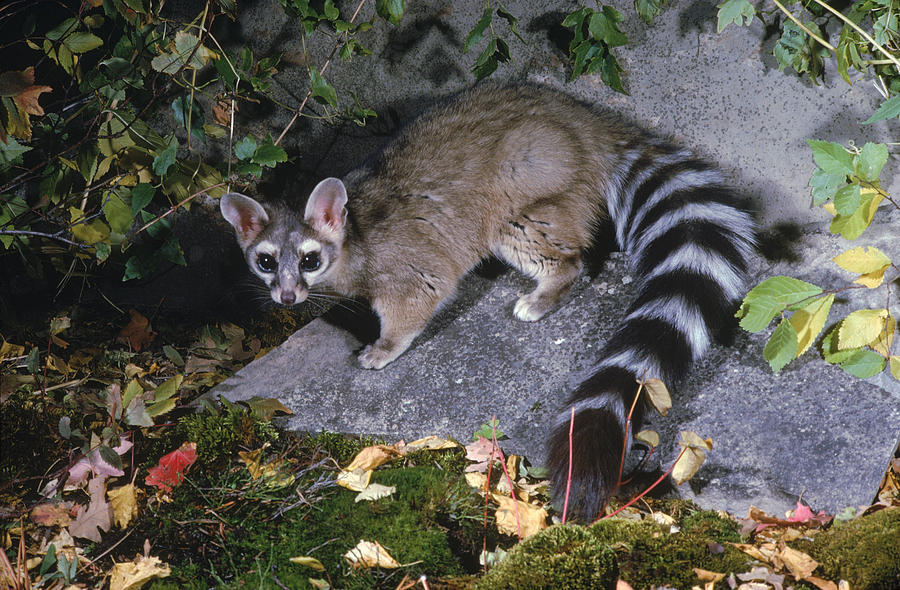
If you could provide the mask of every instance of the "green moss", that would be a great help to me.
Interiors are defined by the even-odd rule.
[[[178,547],[199,539],[205,544],[206,562],[200,563],[202,574],[197,575],[196,564],[170,562],[173,567],[172,577],[163,583],[186,583],[199,578],[223,588],[279,588],[272,580],[273,573],[287,588],[310,588],[308,577],[326,577],[323,573],[289,562],[289,558],[309,554],[322,562],[335,587],[346,588],[396,588],[403,575],[453,576],[465,573],[465,569],[453,549],[451,539],[462,530],[471,537],[465,541],[470,547],[479,546],[482,539],[480,501],[460,477],[433,467],[423,466],[378,470],[372,481],[398,488],[394,495],[371,502],[354,502],[355,492],[332,486],[325,497],[309,505],[297,502],[296,496],[277,501],[267,500],[250,508],[244,500],[241,514],[231,510],[216,513],[225,520],[222,527],[201,524],[210,519],[205,507],[221,505],[228,495],[194,502],[176,495],[175,506],[166,506],[167,514],[157,516],[155,520],[171,522],[168,526],[158,525],[159,540],[171,548],[170,556],[178,558]],[[379,541],[400,564],[412,564],[397,570],[350,570],[342,555],[362,540]],[[271,519],[276,506],[297,503],[297,507],[278,519]],[[204,553],[191,549],[194,560]],[[201,511],[192,510],[193,505],[204,507]]]
[[[279,435],[271,423],[261,420],[239,405],[227,405],[217,414],[206,412],[181,417],[171,438],[177,441],[189,441],[197,443],[198,463],[213,468],[221,468],[236,456],[238,450],[259,448],[263,443],[276,441]]]
[[[822,532],[815,536],[813,545],[810,549],[810,555],[819,562],[822,574],[827,579],[844,579],[856,590],[895,590],[900,587],[900,508],[889,508]]]
[[[306,434],[301,441],[304,449],[311,455],[324,454],[332,458],[341,466],[348,464],[358,452],[367,446],[384,443],[383,440],[370,437],[356,437],[344,434],[323,431],[318,434]]]
[[[713,513],[699,511],[685,518],[679,532],[671,533],[669,528],[651,522],[616,519],[603,520],[590,527],[591,532],[601,542],[610,545],[615,552],[621,572],[621,577],[635,588],[645,588],[653,586],[691,587],[699,582],[691,568],[699,568],[717,572],[736,573],[747,571],[750,561],[746,555],[724,542],[735,539],[736,529],[731,521],[719,518]],[[722,545],[723,552],[719,553],[710,550],[710,543]]]
[[[708,538],[720,543],[729,542],[741,542],[741,537],[739,531],[741,526],[734,520],[722,517],[714,511],[696,510],[695,506],[694,510],[680,515],[670,512],[669,514],[680,521],[680,527],[683,534],[691,534]]]
[[[580,526],[556,525],[533,535],[513,548],[502,562],[490,571],[475,587],[479,590],[559,589],[563,588],[574,590],[583,589],[587,590],[615,588],[618,572],[615,554],[610,547],[598,539],[590,530]]]

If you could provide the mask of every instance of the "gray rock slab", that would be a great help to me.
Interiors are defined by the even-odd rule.
[[[826,212],[810,206],[808,180],[814,166],[806,138],[843,142],[890,141],[896,134],[896,121],[859,126],[883,100],[874,85],[860,78],[850,87],[829,67],[820,86],[778,69],[771,52],[775,39],[760,21],[716,33],[716,1],[668,4],[650,27],[639,22],[630,0],[612,1],[627,18],[622,24],[630,44],[616,49],[630,96],[614,93],[594,75],[567,84],[568,64],[559,24],[574,4],[510,1],[503,3],[518,18],[527,46],[507,35],[515,61],[501,66],[493,78],[550,84],[617,113],[693,149],[720,165],[736,188],[755,202],[764,226],[786,222],[819,224],[806,228],[792,245],[779,244],[774,251],[789,263],[760,262],[755,277],[786,274],[831,287],[848,279],[829,259],[852,245],[825,232]],[[242,370],[212,392],[231,398],[278,397],[296,413],[285,424],[301,431],[327,430],[380,435],[393,440],[437,433],[467,440],[478,426],[496,415],[509,439],[504,446],[542,463],[547,426],[573,385],[589,370],[631,298],[624,257],[614,255],[598,277],[581,281],[567,304],[535,325],[517,322],[511,312],[516,296],[530,288],[528,281],[509,272],[494,278],[473,274],[408,353],[379,373],[359,370],[354,357],[366,339],[320,319],[302,329],[277,349]],[[831,512],[870,501],[900,433],[900,390],[890,377],[859,381],[809,353],[774,376],[761,355],[766,336],[738,334],[732,347],[714,349],[675,390],[675,404],[668,417],[651,419],[664,441],[658,453],[663,466],[676,456],[678,430],[691,429],[716,442],[705,466],[680,492],[705,506],[744,514],[751,503],[776,514],[792,507],[800,495],[815,508]],[[429,100],[455,92],[473,82],[469,72],[480,47],[463,55],[463,41],[484,8],[480,2],[410,2],[399,28],[377,25],[360,39],[374,57],[334,63],[326,74],[345,99],[351,92],[380,115],[364,130],[351,124],[330,127],[315,119],[300,119],[284,140],[293,162],[275,170],[276,179],[258,186],[258,194],[295,191],[301,205],[307,188],[324,176],[344,174]],[[249,3],[235,26],[239,43],[249,44],[257,55],[285,53],[272,89],[282,104],[299,104],[308,87],[307,63],[322,64],[333,43],[323,35],[302,43],[296,26],[273,2]],[[883,223],[867,232],[858,243],[876,245],[899,261],[900,219],[878,214]],[[248,119],[250,111],[239,113],[237,135],[279,133],[291,116],[287,111],[273,111],[263,120]],[[851,302],[837,301],[832,317],[859,307],[883,307],[883,295],[855,291]],[[335,321],[365,334],[367,318],[350,308]],[[896,165],[896,158],[887,165],[883,185],[896,195]],[[374,3],[366,3],[359,18],[370,19]]]
[[[516,296],[530,288],[529,281],[510,271],[492,279],[475,273],[464,280],[453,303],[445,308],[406,354],[381,371],[360,370],[354,356],[363,344],[347,330],[320,318],[295,333],[283,345],[250,364],[212,391],[234,401],[257,396],[278,398],[295,412],[284,426],[301,431],[333,431],[384,436],[389,442],[434,434],[467,441],[479,426],[495,415],[509,438],[503,445],[508,452],[525,454],[536,464],[544,463],[547,426],[564,405],[566,395],[598,358],[598,351],[621,319],[632,295],[623,254],[613,254],[597,278],[582,277],[566,305],[533,325],[515,320],[511,312]],[[648,425],[662,434],[661,461],[666,466],[677,456],[678,430],[693,430],[714,440],[714,449],[700,473],[679,492],[705,506],[744,515],[751,504],[778,514],[792,507],[800,496],[817,510],[834,511],[871,502],[900,434],[900,384],[887,378],[880,384],[856,379],[809,353],[775,376],[761,356],[766,335],[738,334],[732,347],[715,347],[674,390],[674,406],[666,418],[655,416]],[[806,232],[794,248],[811,270],[805,279],[827,286],[844,284],[829,259],[847,247],[844,242],[822,231]],[[867,242],[900,259],[895,222],[872,227]],[[357,312],[340,314],[340,324],[365,332],[366,316]],[[867,304],[856,299],[835,304],[832,319]],[[762,264],[757,273],[766,277],[786,270],[784,264]]]

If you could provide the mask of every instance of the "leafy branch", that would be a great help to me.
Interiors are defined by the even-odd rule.
[[[335,45],[320,71],[310,67],[310,90],[277,140],[246,137],[236,144],[234,119],[242,103],[269,99],[270,80],[276,75],[280,56],[255,57],[247,46],[231,55],[211,32],[217,17],[235,17],[235,4],[226,0],[207,0],[189,23],[161,17],[157,4],[140,1],[110,0],[83,4],[60,15],[60,22],[49,24],[49,30],[35,30],[23,5],[3,15],[26,23],[17,42],[33,51],[36,64],[59,69],[63,82],[54,88],[36,81],[35,64],[0,74],[0,252],[19,251],[40,275],[41,258],[24,254],[45,239],[70,247],[68,254],[85,263],[103,264],[112,259],[124,265],[124,280],[151,274],[162,261],[185,265],[185,257],[169,223],[173,213],[186,208],[200,195],[220,196],[231,183],[252,183],[265,169],[287,160],[287,154],[278,144],[300,116],[319,116],[305,111],[310,97],[331,109],[327,117],[347,117],[361,124],[376,113],[353,100],[353,105],[339,110],[338,93],[322,75],[336,55],[343,59],[372,53],[358,42],[356,34],[370,29],[374,21],[355,22],[366,0],[361,0],[347,22],[331,0],[316,8],[302,0],[280,0],[286,12],[298,20],[306,38],[318,31],[335,36]],[[200,144],[227,138],[227,162],[210,163],[191,155]],[[376,15],[397,25],[405,9],[403,0],[375,0]],[[148,117],[167,109],[185,136],[180,142],[176,132],[159,132],[148,123]],[[40,104],[41,94],[63,92],[67,98],[50,106]],[[255,147],[246,155],[249,140]],[[202,69],[213,75],[197,76]]]

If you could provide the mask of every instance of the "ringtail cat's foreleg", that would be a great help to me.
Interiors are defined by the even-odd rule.
[[[380,319],[380,334],[377,340],[363,349],[358,358],[361,366],[368,369],[381,369],[393,361],[409,348],[412,342],[422,331],[430,318],[441,303],[452,294],[452,286],[448,288],[426,287],[402,294],[391,293],[388,297],[376,297],[372,302],[372,307]]]

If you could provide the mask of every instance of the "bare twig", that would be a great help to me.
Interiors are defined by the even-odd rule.
[[[292,118],[273,143],[278,146],[285,135],[297,120],[312,94],[311,87],[307,92],[301,103],[294,112]],[[346,31],[343,31],[338,37],[329,55],[319,72],[324,74],[338,50],[346,35]],[[360,0],[348,23],[350,24],[354,22],[366,0]]]
[[[155,224],[176,211],[185,204],[200,195],[205,193],[210,190],[219,187],[226,186],[229,182],[221,182],[203,188],[190,195],[170,208],[159,216],[148,222],[132,234],[132,237],[142,232],[151,226]]]
[[[59,235],[65,231],[65,230],[52,234],[43,232],[28,230],[0,230],[0,235],[24,235],[47,238],[83,249],[90,248],[91,246],[73,241]]]

